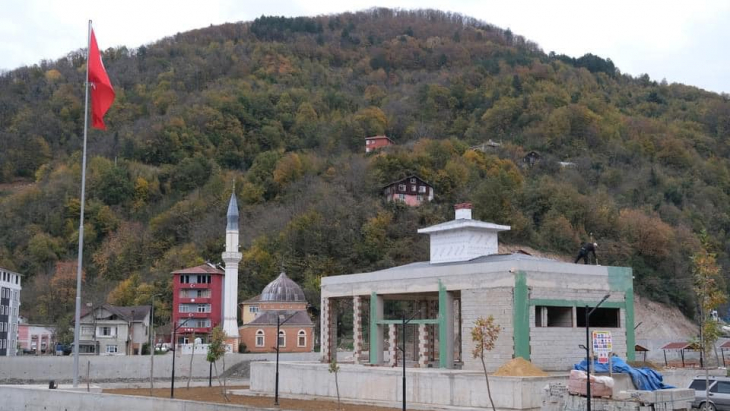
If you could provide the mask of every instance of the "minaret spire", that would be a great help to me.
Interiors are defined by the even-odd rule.
[[[234,188],[231,195],[227,212],[226,241],[226,250],[222,254],[222,258],[225,264],[225,273],[223,299],[223,329],[227,338],[227,342],[233,345],[234,353],[238,350],[239,335],[238,330],[237,316],[238,280],[238,265],[242,258],[242,254],[239,251],[239,215],[237,201],[235,193],[235,178],[233,184]]]

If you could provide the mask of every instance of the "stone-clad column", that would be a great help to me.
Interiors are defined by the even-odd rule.
[[[419,354],[418,359],[418,363],[420,367],[427,367],[429,360],[428,345],[429,347],[427,327],[425,324],[418,324],[418,348]]]
[[[428,347],[429,361],[435,361],[435,352],[436,348],[435,344],[436,340],[436,326],[432,324],[427,326],[428,334]],[[428,303],[428,317],[426,318],[433,319],[438,318],[437,300],[429,300]]]
[[[397,328],[395,324],[388,324],[389,332],[389,366],[393,367],[397,366],[398,359],[397,358],[398,351],[397,346]]]
[[[362,350],[362,298],[359,296],[354,296],[353,299],[353,357],[355,364],[361,363],[360,362]]]
[[[321,304],[321,343],[322,361],[327,363],[331,362],[333,358],[336,358],[337,348],[337,310],[336,299],[323,297]]]

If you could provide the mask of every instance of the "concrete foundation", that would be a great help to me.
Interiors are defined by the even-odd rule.
[[[484,374],[470,371],[432,369],[417,369],[409,368],[406,373],[407,385],[406,402],[414,405],[429,406],[490,407]],[[402,370],[385,367],[365,367],[361,365],[341,364],[338,376],[340,395],[343,400],[390,402],[398,403],[402,401]],[[502,377],[490,376],[490,386],[495,405],[499,409],[538,410],[542,404],[542,388],[549,383],[567,382],[567,374],[548,377]],[[280,369],[279,390],[281,394],[306,395],[337,398],[334,376],[328,372],[328,365],[319,363],[296,363],[288,362],[279,364]],[[251,391],[272,394],[274,390],[275,378],[275,363],[251,363]]]

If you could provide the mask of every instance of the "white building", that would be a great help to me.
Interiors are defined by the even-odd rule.
[[[14,356],[17,354],[18,322],[20,303],[20,297],[21,285],[20,274],[1,268],[0,269],[0,356]]]
[[[143,344],[149,341],[149,330],[151,306],[137,306],[125,307],[102,304],[81,314],[81,322],[79,350],[79,354],[104,355],[136,355],[141,354]]]

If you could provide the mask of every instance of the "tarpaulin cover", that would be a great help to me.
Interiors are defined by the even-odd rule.
[[[662,375],[650,368],[646,367],[638,368],[634,368],[629,365],[619,357],[612,357],[612,373],[628,373],[637,389],[642,390],[653,391],[661,389],[670,389],[676,387],[664,384]],[[594,364],[591,368],[591,372],[604,373],[609,373],[608,364],[601,364],[594,360]],[[574,365],[574,369],[584,371],[586,371],[586,361],[584,360],[579,363]]]

